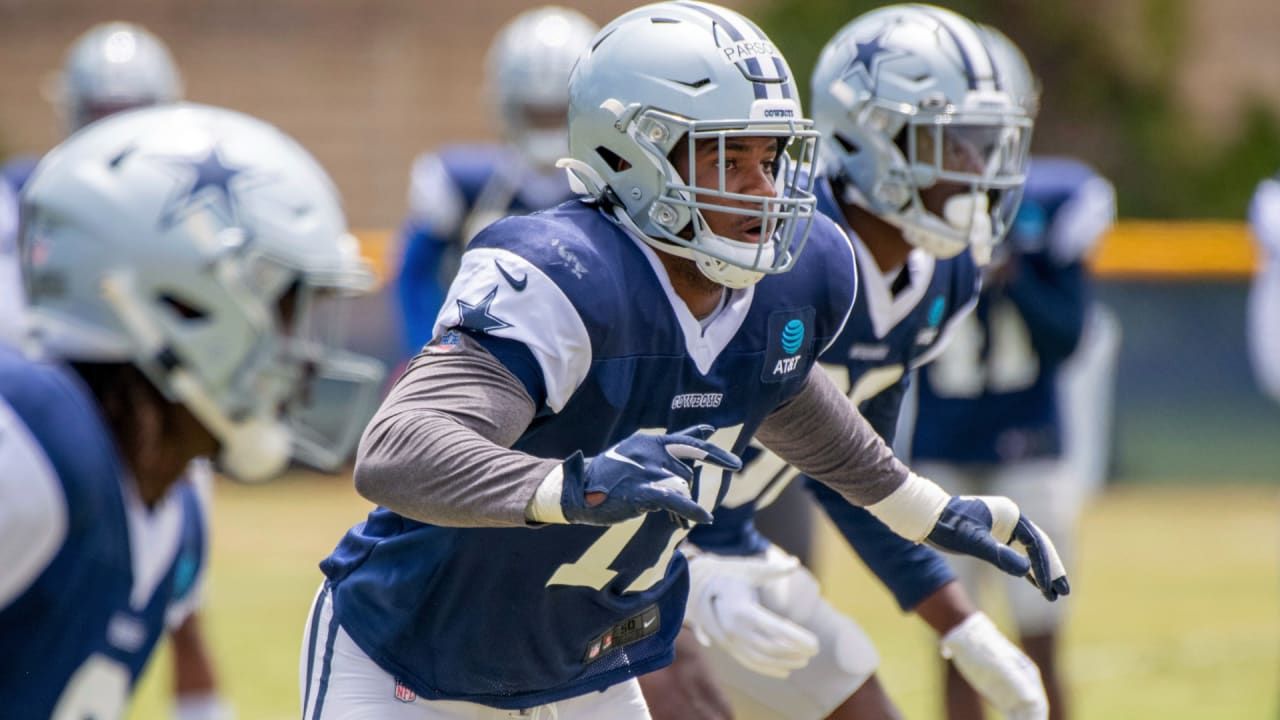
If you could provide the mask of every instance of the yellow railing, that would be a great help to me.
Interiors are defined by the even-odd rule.
[[[1245,223],[1226,221],[1187,221],[1171,222],[1127,220],[1117,224],[1096,250],[1090,261],[1097,276],[1118,279],[1168,279],[1179,280],[1244,278],[1252,274],[1258,262],[1257,252]],[[382,229],[357,231],[364,254],[372,263],[379,277],[385,280],[396,262],[393,231]]]
[[[1258,261],[1256,248],[1245,223],[1224,221],[1193,221],[1167,222],[1130,220],[1118,223],[1096,250],[1092,258],[1092,266],[1097,276],[1118,278],[1189,279],[1243,278],[1253,273]]]

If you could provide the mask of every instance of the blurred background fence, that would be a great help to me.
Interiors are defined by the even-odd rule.
[[[444,141],[494,138],[482,87],[482,59],[494,32],[517,11],[536,4],[527,0],[169,0],[0,0],[0,155],[44,152],[62,135],[53,109],[54,74],[70,41],[95,22],[120,18],[142,23],[168,42],[185,77],[188,98],[241,110],[273,122],[303,142],[334,175],[346,199],[351,221],[358,227],[388,227],[397,223],[403,210],[409,158]],[[1256,180],[1280,170],[1280,45],[1280,4],[1272,0],[1075,0],[1071,2],[1028,2],[1024,0],[949,0],[940,3],[1003,29],[1024,48],[1046,89],[1034,147],[1040,153],[1077,155],[1089,161],[1117,183],[1122,216],[1144,218],[1240,218]],[[807,77],[819,50],[836,27],[877,3],[863,0],[723,0],[757,19],[789,58],[807,96]],[[625,0],[563,0],[600,23],[639,3]]]

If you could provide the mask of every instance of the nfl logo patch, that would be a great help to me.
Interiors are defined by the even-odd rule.
[[[417,698],[416,693],[407,687],[400,681],[396,679],[395,688],[395,698],[399,701],[406,703],[413,703]]]
[[[434,339],[422,349],[429,354],[443,354],[452,352],[458,349],[460,342],[460,337],[458,332],[450,330],[440,337]]]

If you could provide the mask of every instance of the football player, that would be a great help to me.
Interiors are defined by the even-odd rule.
[[[884,440],[891,443],[911,372],[931,360],[977,300],[980,266],[1006,231],[1023,179],[1032,120],[1007,91],[1007,80],[990,56],[979,27],[955,13],[926,5],[884,7],[852,20],[827,43],[814,70],[811,94],[815,126],[823,134],[822,172],[817,181],[818,208],[849,234],[857,262],[859,291],[845,329],[820,358],[828,373]],[[712,525],[694,528],[686,543],[692,587],[686,623],[707,644],[706,659],[730,699],[736,718],[880,718],[900,716],[875,676],[879,656],[864,631],[820,596],[817,580],[794,559],[756,533],[752,521],[757,510],[798,474],[782,460],[762,448],[733,484]],[[917,612],[941,637],[941,652],[959,664],[995,706],[1011,718],[1044,718],[1048,709],[1037,669],[974,605],[936,550],[907,541],[824,484],[802,478],[852,547],[891,590],[903,610]],[[653,674],[641,680],[654,699],[672,684]],[[682,717],[675,709],[655,717]]]
[[[1115,221],[1115,195],[1113,185],[1079,160],[1038,156],[1032,158],[1022,199],[1007,238],[986,271],[976,310],[956,327],[952,344],[920,375],[917,425],[911,445],[918,465],[957,494],[997,493],[1014,498],[1020,507],[1034,508],[1051,537],[1064,539],[1063,555],[1070,558],[1075,527],[1087,486],[1096,485],[1105,465],[1108,399],[1064,398],[1063,387],[1109,388],[1119,333],[1112,318],[1091,302],[1085,257]],[[1041,670],[1053,720],[1066,717],[1069,707],[1056,654],[1065,607],[1046,604],[1017,584],[1005,585],[1022,647]],[[988,27],[988,43],[998,66],[1004,68],[1017,101],[1033,116],[1039,109],[1039,87],[1023,55],[1007,37]],[[972,717],[981,712],[977,697],[963,687],[963,668],[950,667],[946,676],[952,717]],[[976,594],[987,577],[982,567],[958,558],[954,565],[967,589]],[[1064,377],[1065,364],[1076,355],[1077,378]],[[1093,426],[1098,429],[1071,434],[1072,412],[1079,418],[1074,427]]]
[[[122,21],[97,24],[78,37],[68,50],[59,77],[59,88],[55,103],[64,131],[67,136],[96,120],[124,110],[179,101],[182,95],[181,77],[165,44],[143,27]],[[218,720],[234,716],[230,706],[218,693],[215,665],[203,639],[198,616],[199,594],[195,593],[192,613],[172,633],[176,703],[174,716],[179,720]],[[12,302],[0,303],[0,340],[17,346],[23,335],[22,318],[25,304],[19,279],[12,286],[0,287]],[[0,171],[19,191],[23,187],[39,159],[22,155],[6,163]],[[195,494],[201,509],[208,514],[213,475],[206,469],[192,467],[191,482],[203,488]],[[13,253],[6,255],[0,232],[0,274],[20,278],[15,238]]]
[[[140,26],[121,22],[110,22],[94,26],[78,37],[68,50],[60,73],[56,108],[67,136],[94,120],[114,111],[179,100],[181,96],[181,81],[168,50],[160,40]],[[0,169],[0,290],[4,301],[0,303],[0,341],[14,346],[20,339],[22,310],[25,304],[22,294],[16,245],[18,204],[17,197],[38,162],[39,157],[19,156],[8,161]]]
[[[1069,591],[1049,542],[1006,498],[954,499],[901,464],[815,362],[838,336],[854,301],[857,268],[847,238],[832,221],[816,213],[809,173],[788,166],[812,162],[817,134],[802,113],[787,63],[756,25],[732,10],[700,2],[666,2],[629,11],[599,31],[570,77],[570,156],[563,161],[585,199],[492,224],[471,241],[436,323],[433,339],[398,381],[362,437],[354,478],[359,491],[380,506],[347,534],[321,566],[325,576],[310,615],[300,666],[305,717],[478,717],[641,718],[649,716],[636,677],[670,663],[687,596],[686,562],[676,547],[694,523],[708,523],[718,502],[735,494],[733,474],[752,437],[870,511],[897,534],[986,558],[1016,575],[1031,575],[1051,600]],[[1028,548],[1029,558],[1003,544],[1013,537]],[[716,427],[729,450],[707,441]]]
[[[408,198],[409,213],[401,231],[402,258],[397,281],[405,356],[416,355],[432,336],[433,325],[466,244],[484,227],[502,217],[549,208],[573,197],[564,171],[554,167],[557,160],[567,154],[568,76],[575,61],[596,32],[598,26],[576,11],[552,5],[525,11],[510,21],[496,36],[487,54],[486,83],[492,114],[500,121],[502,144],[457,144],[418,156],[412,165]]]
[[[204,555],[205,522],[188,475],[208,472],[197,460],[213,456],[222,472],[245,481],[265,481],[316,444],[337,453],[356,436],[303,425],[298,411],[315,385],[349,386],[349,398],[375,398],[382,373],[375,362],[343,353],[312,325],[319,305],[368,288],[373,280],[346,228],[334,186],[307,152],[275,128],[238,113],[204,106],[178,104],[120,113],[89,126],[46,154],[25,189],[21,244],[31,346],[40,359],[0,347],[0,521],[0,706],[9,717],[120,718],[142,669],[165,628],[180,625],[196,593]]]
[[[1259,183],[1249,206],[1249,223],[1253,236],[1259,247],[1261,259],[1250,295],[1248,336],[1255,375],[1264,391],[1280,401],[1280,306],[1280,179],[1268,178]]]
[[[58,90],[53,100],[64,134],[68,136],[93,121],[123,110],[179,101],[183,93],[181,77],[166,45],[158,37],[139,25],[125,22],[107,22],[93,26],[78,37],[68,49],[58,79]],[[39,159],[24,156],[8,161],[0,171],[16,189],[21,190]]]

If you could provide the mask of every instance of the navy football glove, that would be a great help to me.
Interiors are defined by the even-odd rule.
[[[947,502],[937,522],[925,539],[928,543],[942,550],[975,556],[993,564],[1009,574],[1027,577],[1049,602],[1068,594],[1070,590],[1063,565],[1050,538],[1020,512],[1015,503],[1004,497],[955,496]],[[1026,552],[1026,557],[1005,543],[1022,546]]]
[[[736,471],[742,468],[741,460],[735,455],[706,441],[715,430],[709,425],[699,425],[666,435],[635,434],[609,448],[603,453],[586,461],[580,453],[576,453],[563,463],[563,488],[561,503],[563,515],[571,524],[610,525],[656,511],[668,511],[688,521],[710,524],[713,515],[693,501],[691,487],[695,480],[695,462],[701,462]],[[603,493],[604,499],[596,504],[587,504],[587,493]]]

